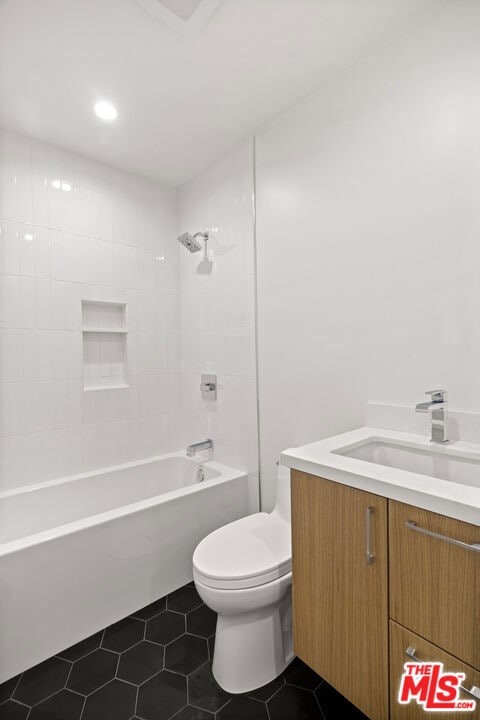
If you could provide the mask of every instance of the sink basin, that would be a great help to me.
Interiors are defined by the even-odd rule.
[[[480,527],[480,444],[456,440],[448,445],[434,445],[423,435],[383,428],[365,426],[357,429],[298,447],[285,449],[281,454],[281,463],[292,469],[430,511],[476,525]]]
[[[333,454],[340,455],[375,464],[399,469],[478,488],[480,487],[480,464],[478,460],[459,453],[444,447],[436,448],[433,445],[429,447],[402,444],[375,438],[371,438],[362,443],[333,450]]]

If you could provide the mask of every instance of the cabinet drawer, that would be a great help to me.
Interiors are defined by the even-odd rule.
[[[480,687],[480,673],[468,665],[459,661],[435,646],[394,622],[390,620],[390,720],[426,720],[434,715],[435,720],[450,720],[457,715],[476,720],[480,719],[480,698],[477,702],[476,709],[472,712],[438,711],[428,712],[414,700],[405,706],[398,703],[398,695],[405,662],[412,661],[406,654],[407,647],[415,650],[415,656],[423,661],[443,663],[445,671],[456,672],[463,672],[465,676],[462,686],[469,690],[474,686]],[[465,693],[461,693],[462,700],[472,700],[473,698]]]
[[[391,501],[389,507],[390,608],[390,617],[443,649],[474,667],[480,670],[480,553],[461,545],[453,544],[451,540],[466,544],[480,543],[480,528],[476,526],[400,503]]]

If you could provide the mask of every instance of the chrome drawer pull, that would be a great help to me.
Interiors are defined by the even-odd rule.
[[[374,512],[374,506],[369,506],[366,511],[366,559],[368,566],[374,562],[375,556],[371,549],[371,518]]]
[[[476,687],[477,686],[472,686],[470,690],[462,686],[459,686],[459,689],[466,694],[476,699],[476,700],[480,699],[480,688]],[[416,650],[410,646],[406,649],[405,653],[409,658],[418,663],[422,662],[416,655]]]
[[[410,529],[411,529],[426,535],[449,543],[463,548],[469,550],[476,552],[480,552],[480,543],[467,543],[451,538],[421,527],[417,525],[415,521],[408,520],[405,525]]]

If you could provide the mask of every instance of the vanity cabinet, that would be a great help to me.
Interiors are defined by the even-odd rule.
[[[387,499],[297,471],[292,471],[292,546],[293,580],[294,652],[321,676],[373,720],[385,720],[388,716],[388,650],[387,551]]]
[[[401,706],[397,700],[404,663],[410,661],[405,651],[412,647],[418,660],[443,662],[446,669],[466,673],[465,688],[480,687],[480,554],[474,545],[480,542],[480,530],[478,526],[456,520],[296,470],[291,471],[294,650],[297,655],[372,720],[425,720],[430,714],[415,702]],[[480,697],[475,711],[468,716],[480,718]],[[451,717],[452,713],[434,712],[439,719]],[[464,692],[465,699],[473,698]]]
[[[480,542],[480,530],[476,526],[394,501],[389,501],[390,602],[390,617],[398,623],[480,671],[480,552],[470,549],[472,544]]]

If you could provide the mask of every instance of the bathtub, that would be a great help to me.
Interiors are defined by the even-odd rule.
[[[176,589],[192,579],[192,553],[197,543],[211,531],[254,510],[249,500],[248,477],[244,473],[212,461],[200,464],[179,452],[0,493],[0,683]]]

